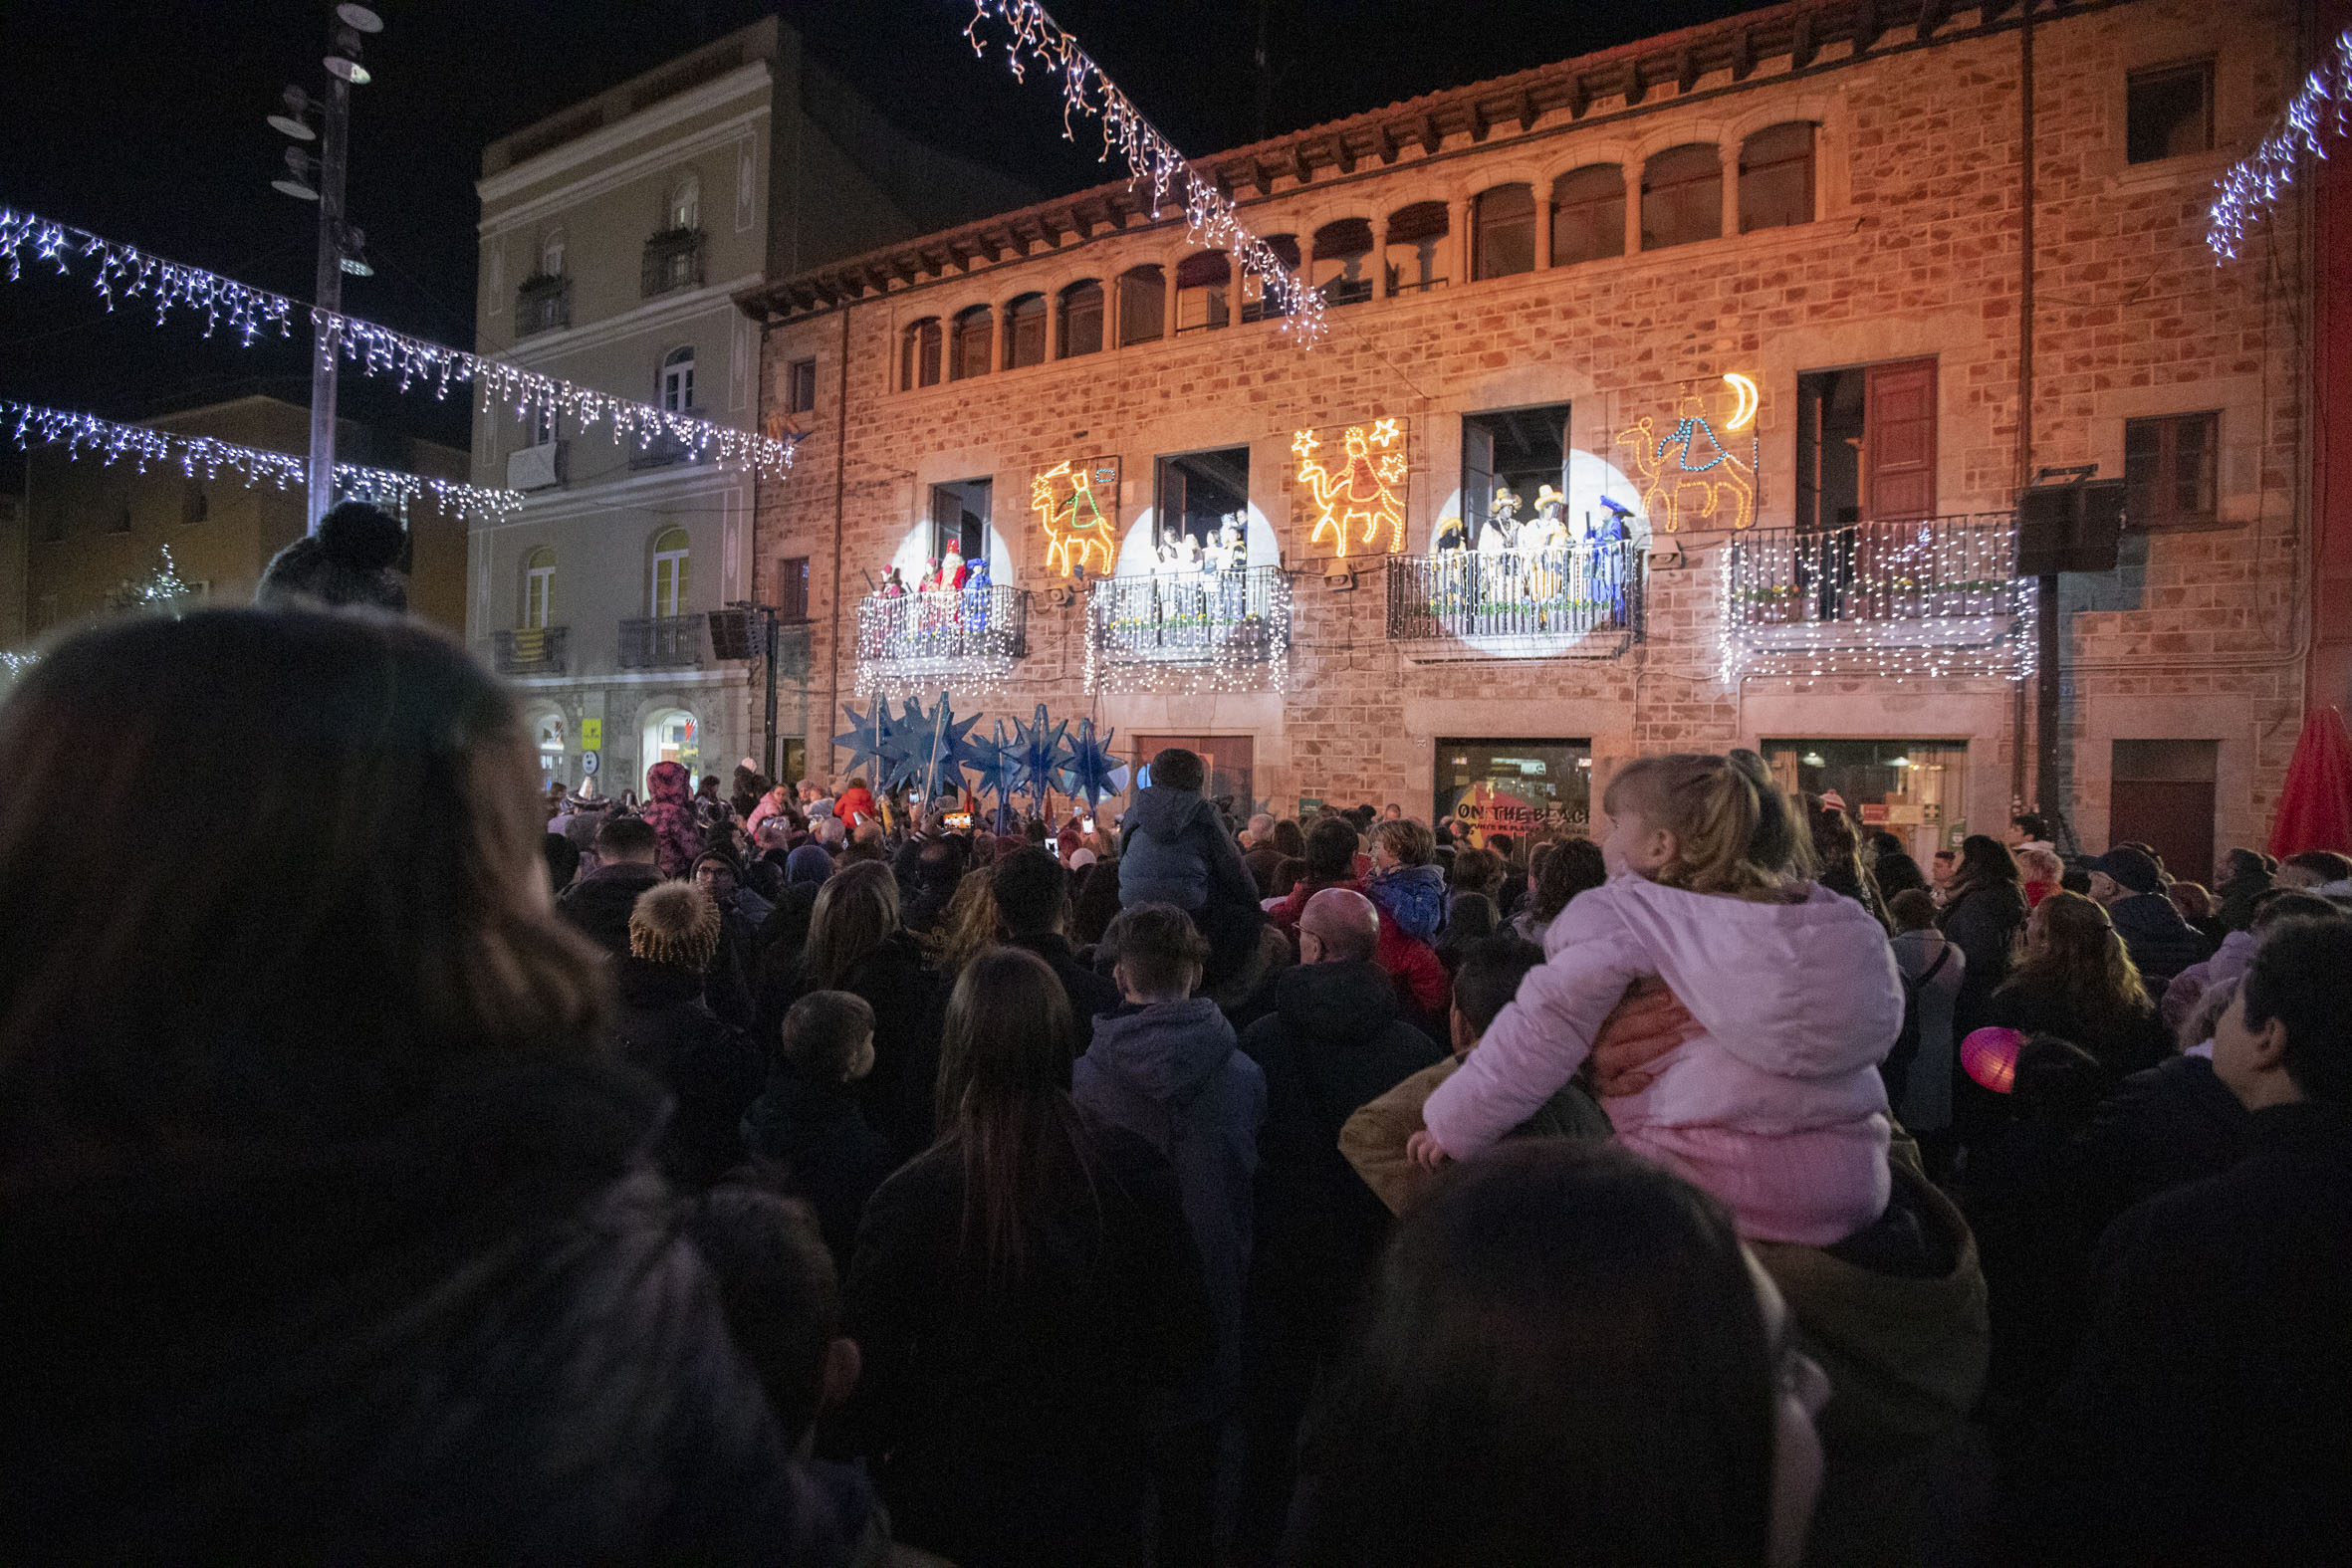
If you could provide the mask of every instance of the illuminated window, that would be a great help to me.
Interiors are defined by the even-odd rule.
[[[1016,299],[1009,304],[1006,311],[1004,363],[1007,368],[1016,368],[1044,363],[1046,355],[1047,328],[1047,309],[1044,294],[1029,294]]]
[[[1059,295],[1058,355],[1064,358],[1097,352],[1103,347],[1104,289],[1099,281],[1088,279],[1069,285]]]
[[[1429,201],[1406,206],[1389,216],[1385,260],[1390,296],[1420,292],[1445,285],[1450,215],[1445,202]]]
[[[1210,251],[1188,256],[1177,268],[1177,333],[1221,329],[1230,324],[1231,264],[1225,251]]]
[[[1312,237],[1310,284],[1322,293],[1327,306],[1335,307],[1369,301],[1375,292],[1369,257],[1373,247],[1373,234],[1369,219],[1347,217],[1321,227]]]
[[[1808,122],[1790,122],[1767,127],[1748,137],[1741,151],[1738,192],[1740,232],[1744,233],[1810,222],[1815,216],[1814,175],[1815,126]]]
[[[984,375],[990,372],[994,316],[990,306],[973,306],[956,316],[953,323],[949,374],[951,380],[960,380]]]
[[[539,274],[545,278],[561,278],[565,276],[567,241],[564,231],[559,229],[547,235],[542,241]]]
[[[527,556],[525,563],[521,629],[545,629],[551,622],[553,581],[555,570],[555,554],[551,547],[540,547]]]
[[[1552,266],[1562,266],[1624,255],[1625,232],[1625,186],[1622,166],[1615,164],[1593,164],[1565,173],[1553,181],[1551,196]]]
[[[685,611],[691,540],[686,530],[673,527],[662,532],[653,542],[650,614],[655,617],[674,617]]]
[[[1719,151],[1713,144],[1697,143],[1670,148],[1650,158],[1643,170],[1641,219],[1642,249],[1648,251],[1719,238],[1722,232],[1722,169]]]
[[[1480,194],[1474,203],[1475,278],[1481,280],[1531,272],[1534,264],[1535,208],[1531,187],[1522,182],[1498,186]]]
[[[1122,346],[1161,339],[1166,331],[1165,317],[1164,272],[1158,264],[1134,268],[1120,277],[1118,285],[1118,340]]]
[[[2125,421],[2126,516],[2132,529],[2153,529],[2213,527],[2218,518],[2218,413],[2208,412]]]
[[[665,201],[665,227],[670,230],[691,230],[699,227],[699,198],[700,188],[698,176],[689,174],[672,187]]]
[[[1240,319],[1244,324],[1288,315],[1283,298],[1279,293],[1270,295],[1265,277],[1246,271],[1238,283],[1241,302]],[[1266,237],[1266,244],[1284,268],[1295,276],[1301,267],[1301,251],[1296,235],[1276,234]]]
[[[907,326],[902,336],[901,383],[904,388],[928,387],[940,383],[942,367],[942,328],[938,318],[928,318]]]
[[[661,368],[659,399],[661,407],[666,411],[685,414],[694,408],[694,349],[690,346],[681,346],[666,355]]]
[[[2127,84],[2126,162],[2136,164],[2211,150],[2213,144],[2212,102],[2212,63],[2208,61],[2130,75]]]

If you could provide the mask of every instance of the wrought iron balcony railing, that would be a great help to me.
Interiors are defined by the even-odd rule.
[[[1421,557],[1391,557],[1387,563],[1388,635],[1393,642],[1426,645],[1406,652],[1412,658],[1615,656],[1643,636],[1647,546],[1637,539],[1525,552],[1448,550]]]
[[[1206,680],[1206,689],[1241,689],[1262,683],[1271,668],[1278,688],[1287,668],[1292,616],[1290,577],[1279,565],[1216,571],[1194,570],[1111,576],[1090,582],[1087,599],[1087,653],[1090,688],[1116,670],[1176,666],[1206,667],[1194,680]]]
[[[560,275],[538,275],[521,282],[517,291],[515,332],[518,338],[543,332],[570,327],[570,279]]]
[[[1027,655],[1026,631],[1031,592],[1006,583],[955,590],[868,595],[859,605],[857,646],[860,687],[868,689],[942,679],[984,683],[1008,674],[1013,664]]]
[[[665,430],[654,431],[641,445],[629,445],[628,465],[632,472],[703,461],[703,449],[698,445],[689,443]],[[703,408],[691,406],[678,411],[684,418],[705,419],[709,416]]]
[[[690,614],[660,617],[626,618],[618,622],[618,663],[622,668],[639,669],[700,666],[707,615]]]
[[[493,632],[493,663],[499,673],[510,675],[534,675],[563,674],[566,669],[568,626],[553,626]]]
[[[663,231],[650,236],[644,246],[641,270],[641,296],[648,298],[680,288],[700,285],[704,280],[704,235],[697,227]]]

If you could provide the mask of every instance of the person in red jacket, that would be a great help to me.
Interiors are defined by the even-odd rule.
[[[852,778],[835,802],[834,814],[842,820],[846,828],[853,832],[860,820],[876,815],[876,802],[863,778]]]
[[[1405,933],[1384,910],[1374,962],[1391,977],[1401,1001],[1426,1028],[1441,1029],[1451,1002],[1451,980],[1433,948]],[[1333,886],[1361,893],[1365,890],[1357,872],[1358,840],[1354,824],[1345,817],[1325,816],[1307,834],[1305,848],[1306,874],[1268,917],[1279,927],[1294,936],[1305,903],[1316,893]]]

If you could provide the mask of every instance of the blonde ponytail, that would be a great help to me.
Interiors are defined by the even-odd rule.
[[[1656,874],[1659,882],[1693,891],[1762,900],[1776,899],[1788,874],[1803,874],[1810,860],[1795,830],[1795,814],[1759,755],[1743,750],[1729,754],[1674,754],[1637,760],[1619,772],[1604,794],[1604,809],[1613,812],[1621,805],[1639,811],[1647,823],[1675,834],[1675,857]]]

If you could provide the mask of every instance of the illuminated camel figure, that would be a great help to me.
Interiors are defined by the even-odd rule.
[[[1084,567],[1099,553],[1098,574],[1110,574],[1115,558],[1116,540],[1110,521],[1102,514],[1092,491],[1092,476],[1083,466],[1065,461],[1033,477],[1033,511],[1038,513],[1050,542],[1046,560],[1047,569],[1067,576]],[[1057,480],[1066,480],[1069,488],[1066,497],[1058,493]]]
[[[1756,501],[1756,453],[1744,459],[1723,445],[1704,413],[1703,403],[1695,396],[1683,399],[1677,426],[1663,439],[1657,437],[1653,418],[1645,414],[1616,436],[1616,444],[1630,448],[1642,491],[1642,509],[1664,533],[1676,533],[1685,515],[1712,521],[1729,510],[1728,526],[1738,532],[1754,524]]]
[[[1296,432],[1292,450],[1298,461],[1298,481],[1310,489],[1318,515],[1309,539],[1310,547],[1321,542],[1327,530],[1333,538],[1339,558],[1349,555],[1349,527],[1361,523],[1361,544],[1372,544],[1384,524],[1389,529],[1389,552],[1403,549],[1405,525],[1402,489],[1406,481],[1407,466],[1404,452],[1391,450],[1403,437],[1395,419],[1381,419],[1371,427],[1349,426],[1345,432],[1346,462],[1336,475],[1329,471],[1313,455],[1319,444],[1311,430]],[[1381,447],[1380,456],[1373,456],[1372,448]]]

